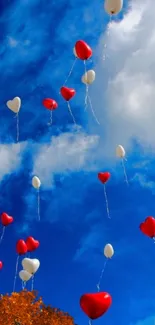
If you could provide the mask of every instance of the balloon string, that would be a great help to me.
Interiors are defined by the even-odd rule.
[[[86,88],[85,101],[85,111],[86,111],[88,104],[88,92],[89,88],[87,82],[86,84]],[[87,76],[87,71],[86,64],[86,60],[84,60],[84,71],[86,78]]]
[[[89,325],[92,325],[92,321],[93,320],[89,319]]]
[[[0,244],[2,241],[4,236],[5,230],[5,225],[2,230],[2,233],[0,239]]]
[[[17,257],[16,263],[15,274],[13,288],[13,293],[15,290],[15,288],[17,276],[18,267],[19,259],[19,254]]]
[[[106,32],[108,38],[110,34],[110,24],[112,20],[112,15],[110,15],[110,19],[107,27],[107,31]],[[103,61],[107,60],[105,59],[109,57],[108,56],[106,53],[107,48],[107,44],[105,42],[104,47]]]
[[[100,286],[104,272],[107,264],[108,259],[107,258],[104,264],[103,268],[101,272],[98,284],[96,285],[99,293],[100,289]]]
[[[17,130],[17,143],[19,140],[19,116],[18,112],[16,116],[17,120],[16,128]]]
[[[67,100],[68,109],[71,116],[75,125],[76,125],[76,122],[71,109],[69,102]]]
[[[49,125],[51,126],[53,122],[53,113],[51,109],[50,114],[50,120],[48,124]]]
[[[32,278],[31,291],[33,291],[34,285],[34,276],[33,274]]]
[[[89,96],[88,94],[89,88],[87,84],[86,83],[86,88],[85,101],[85,112],[87,109],[89,97],[88,99]]]
[[[73,71],[75,64],[77,60],[77,58],[75,58],[75,59],[72,66],[70,71],[63,85],[64,87],[67,82]]]
[[[125,166],[123,158],[122,160],[121,158],[123,170],[126,184],[129,185],[128,179]]]
[[[106,205],[106,207],[108,218],[110,218],[111,220],[109,209],[108,200],[106,191],[106,187],[104,184],[104,193]]]
[[[100,124],[97,118],[93,109],[93,108],[90,96],[89,95],[88,93],[88,99],[91,110],[94,117],[97,123],[100,125]]]
[[[40,192],[38,188],[38,200],[37,198],[38,202],[37,200],[38,212],[38,219],[40,222]]]
[[[24,290],[26,286],[26,281],[22,281],[22,290]]]

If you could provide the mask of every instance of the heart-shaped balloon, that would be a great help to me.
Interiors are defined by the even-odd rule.
[[[2,213],[1,216],[1,221],[2,225],[6,227],[7,226],[13,222],[13,217],[10,216],[6,213]]]
[[[4,262],[0,261],[0,269],[4,268],[3,267],[3,263]]]
[[[112,298],[109,293],[105,292],[97,292],[99,293],[94,293],[84,294],[80,299],[80,304],[81,308],[86,315],[91,319],[93,320],[98,318],[100,317],[108,310],[112,303]]]
[[[73,98],[76,93],[75,89],[71,88],[70,88],[63,86],[62,88],[61,86],[60,92],[63,98],[67,101],[68,101],[72,98]]]
[[[150,237],[153,238],[155,237],[155,218],[151,216],[150,216],[146,218],[145,221],[140,224],[140,229],[145,235]]]
[[[88,44],[84,41],[82,40],[80,40],[76,42],[75,47],[75,52],[77,57],[82,60],[88,60],[92,55],[92,50]]]
[[[20,277],[22,281],[27,282],[29,279],[30,281],[30,279],[32,276],[32,274],[31,274],[25,270],[21,270],[19,273],[19,277]]]
[[[17,241],[16,246],[16,250],[19,255],[23,255],[27,253],[27,246],[24,240],[21,239]]]
[[[110,178],[111,174],[108,172],[101,172],[99,173],[98,174],[98,178],[104,185]]]
[[[24,258],[22,261],[22,265],[25,270],[31,274],[35,274],[38,269],[40,265],[40,261],[37,259]]]
[[[51,110],[55,110],[58,106],[57,102],[55,100],[48,98],[47,98],[43,100],[43,106],[48,109]]]
[[[7,103],[6,104],[9,109],[15,113],[18,113],[20,109],[21,105],[21,99],[18,97],[16,97],[12,100],[7,101]]]
[[[34,239],[34,238],[30,236],[26,239],[26,243],[28,252],[31,252],[38,248],[40,244],[39,241]]]

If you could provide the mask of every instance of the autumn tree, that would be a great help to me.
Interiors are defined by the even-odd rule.
[[[43,302],[42,298],[38,297],[38,293],[35,291],[30,292],[25,290],[18,293],[13,293],[10,295],[0,295],[0,325],[74,325],[74,320],[69,314],[62,311],[56,308],[50,306],[46,306]]]

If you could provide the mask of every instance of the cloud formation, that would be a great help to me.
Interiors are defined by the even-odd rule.
[[[10,174],[13,172],[17,172],[19,168],[21,165],[22,154],[24,149],[26,145],[25,143],[19,143],[15,144],[11,144],[5,145],[1,144],[0,147],[0,162],[1,160],[0,167],[0,182],[4,177],[5,176]]]
[[[103,35],[96,50],[96,55],[98,59],[98,64],[96,70],[96,82],[92,91],[94,106],[100,93],[101,98],[98,103],[98,110],[97,114],[100,115],[101,127],[105,134],[104,143],[107,152],[111,154],[117,144],[121,144],[129,148],[133,139],[137,139],[143,146],[154,146],[155,130],[154,126],[155,114],[154,104],[155,102],[155,53],[154,43],[155,37],[155,29],[154,14],[152,10],[154,4],[153,0],[146,2],[142,0],[133,2],[123,20],[119,21],[113,21],[109,26],[109,36]],[[106,52],[109,57],[103,62],[103,43],[107,44]]]
[[[54,174],[68,174],[68,173],[81,171],[81,169],[87,171],[94,170],[95,166],[95,159],[93,159],[94,153],[97,147],[99,138],[95,135],[88,135],[82,131],[77,132],[70,132],[62,133],[58,136],[51,137],[50,143],[40,145],[36,154],[34,158],[34,164],[33,173],[39,176],[44,186],[51,186],[53,182],[53,178]]]

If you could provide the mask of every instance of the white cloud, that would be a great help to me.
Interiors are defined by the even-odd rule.
[[[109,27],[109,35],[101,37],[96,53],[98,57],[98,64],[96,68],[96,81],[92,90],[92,97],[94,105],[99,95],[101,96],[98,105],[98,113],[101,124],[101,129],[105,131],[104,144],[104,150],[113,152],[116,145],[121,144],[129,148],[134,137],[144,146],[155,146],[155,55],[155,24],[153,8],[154,4],[153,0],[145,1],[141,0],[132,2],[129,10],[122,21],[112,22]],[[109,57],[103,62],[103,44],[107,43],[107,53]]]
[[[53,136],[51,139],[50,144],[44,144],[39,147],[39,150],[35,157],[34,161],[34,165],[33,174],[36,174],[42,181],[44,186],[51,186],[53,182],[53,175],[56,173],[67,173],[80,171],[81,169],[86,171],[89,170],[93,170],[95,167],[95,159],[93,159],[94,149],[96,149],[98,144],[98,136],[94,135],[87,135],[80,131],[76,132],[69,132],[63,133],[58,136]]]
[[[139,183],[142,188],[150,189],[153,195],[154,193],[155,195],[155,182],[152,181],[148,179],[146,175],[140,173],[136,173],[132,179],[132,181],[135,181]]]
[[[4,176],[11,173],[19,169],[21,163],[21,159],[22,155],[21,154],[26,145],[25,143],[18,143],[16,144],[9,144],[5,145],[1,144],[0,147],[0,181],[2,180]]]
[[[11,37],[8,37],[8,43],[11,48],[16,47],[18,43],[19,42],[15,39]]]
[[[139,321],[135,323],[130,323],[130,325],[155,325],[155,317],[150,317]]]

